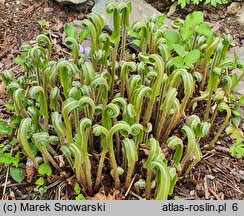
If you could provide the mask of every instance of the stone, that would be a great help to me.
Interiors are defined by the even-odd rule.
[[[55,0],[58,2],[65,5],[68,5],[73,9],[77,11],[79,11],[86,12],[91,10],[95,3],[95,0]]]
[[[84,3],[88,0],[56,0],[57,2],[67,4],[79,4]]]
[[[134,25],[132,24],[139,21],[144,22],[146,21],[153,16],[153,14],[157,15],[162,15],[162,14],[150,5],[143,0],[132,0],[134,1],[128,0],[115,0],[115,2],[131,2],[132,4],[132,12],[130,15],[130,25]],[[95,5],[92,10],[94,12],[102,16],[104,20],[105,24],[106,27],[111,31],[113,28],[113,21],[111,16],[108,16],[105,10],[105,5],[109,2],[111,2],[111,0],[97,0],[96,4]],[[171,27],[171,20],[167,18],[164,21],[165,25],[168,25],[166,26]]]
[[[244,11],[243,13],[237,14],[237,20],[240,25],[244,25]]]
[[[244,61],[244,47],[239,47],[241,48],[237,48],[231,49],[231,50],[227,52],[227,57],[231,59],[234,59],[234,53],[236,53],[239,57],[241,61]],[[240,88],[237,92],[238,93],[242,95],[244,95],[244,79],[243,79],[239,82]],[[236,69],[232,71],[232,73],[236,73],[239,78],[243,72],[239,69]]]
[[[238,89],[237,93],[241,95],[244,95],[244,79],[242,79],[239,83],[240,88]],[[242,75],[243,71],[239,69],[234,69],[232,72],[232,74],[236,74],[238,78],[239,77]]]
[[[239,11],[240,7],[241,4],[238,2],[232,2],[227,8],[227,13],[231,15],[234,15]]]
[[[241,61],[244,61],[244,47],[239,47],[241,48],[234,48],[228,51],[227,53],[227,57],[231,59],[234,59],[234,53],[236,53],[239,57]]]

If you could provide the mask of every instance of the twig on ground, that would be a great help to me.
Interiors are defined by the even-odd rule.
[[[218,200],[221,200],[215,191],[214,191],[210,188],[208,189],[211,194]]]
[[[134,196],[140,200],[144,200],[144,198],[143,198],[132,191],[129,192],[129,193]]]
[[[3,189],[2,200],[4,200],[5,195],[6,191],[8,178],[9,174],[10,166],[8,166],[6,175],[5,179],[4,188]],[[12,146],[10,154],[12,155],[12,152],[13,148]]]
[[[137,175],[138,174],[135,174],[132,180],[131,181],[131,182],[125,194],[125,198],[127,196],[130,190]]]
[[[209,191],[209,189],[207,181],[207,177],[205,175],[204,180],[204,187],[205,195],[205,199],[208,200],[209,198],[209,194],[210,196]]]
[[[235,187],[237,186],[230,185],[230,184],[223,181],[219,179],[215,179],[218,181],[230,187],[231,188],[232,188],[239,193],[244,194],[244,192],[243,192],[238,188]]]

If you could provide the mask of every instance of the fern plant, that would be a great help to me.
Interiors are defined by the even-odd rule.
[[[136,191],[148,199],[168,199],[174,192],[174,188],[178,178],[188,175],[195,166],[202,158],[202,148],[206,151],[214,149],[216,142],[227,126],[227,134],[236,135],[237,142],[231,147],[231,155],[243,156],[243,133],[237,133],[240,120],[238,112],[242,104],[233,99],[233,92],[241,79],[229,72],[235,68],[244,68],[242,62],[236,58],[233,62],[225,56],[231,41],[231,36],[222,37],[220,33],[216,38],[209,25],[203,21],[203,12],[194,12],[188,15],[185,20],[174,20],[172,30],[163,24],[164,16],[153,17],[144,23],[139,22],[130,26],[129,19],[131,4],[111,2],[106,5],[106,12],[113,17],[114,29],[109,33],[105,32],[103,19],[99,14],[91,13],[82,23],[83,28],[80,32],[69,24],[65,25],[65,43],[71,54],[65,58],[53,60],[52,43],[46,35],[39,35],[36,39],[38,46],[22,45],[22,55],[13,60],[22,66],[23,76],[16,79],[12,71],[3,72],[2,78],[16,115],[21,121],[17,132],[19,141],[24,153],[37,170],[43,162],[53,168],[53,173],[60,175],[64,169],[70,176],[75,174],[76,180],[81,186],[85,196],[94,194],[102,187],[113,187],[123,192],[129,189]],[[92,44],[88,53],[79,52],[80,43],[90,35]],[[127,42],[128,35],[139,49],[139,53],[133,53]],[[215,128],[216,118],[221,115],[225,117],[219,128]],[[64,158],[63,167],[59,166],[59,157]],[[195,114],[195,107],[202,109],[202,113]],[[206,136],[210,136],[208,144],[202,141]],[[219,96],[219,90],[224,91],[224,98]],[[215,129],[215,136],[211,135],[210,130]],[[165,151],[168,147],[173,151]]]

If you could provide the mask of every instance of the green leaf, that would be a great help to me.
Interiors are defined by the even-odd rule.
[[[81,189],[78,183],[76,181],[74,188],[74,190],[76,194],[80,194],[81,190]]]
[[[26,173],[24,169],[15,168],[11,167],[10,170],[10,175],[16,182],[20,183],[24,180],[25,176]]]
[[[184,57],[186,54],[185,48],[182,46],[177,44],[173,44],[173,47],[175,51],[176,51],[179,56]]]
[[[18,141],[16,137],[13,137],[13,138],[10,143],[12,145],[10,146],[14,146],[19,143],[18,142]]]
[[[232,123],[238,126],[239,126],[241,122],[241,118],[237,116],[236,116],[231,119]]]
[[[164,14],[156,17],[156,22],[155,20],[156,26],[157,24],[160,28],[163,24],[163,22],[167,16]]]
[[[194,4],[197,4],[197,6],[200,2],[201,1],[203,0],[192,0],[193,5]]]
[[[44,27],[46,24],[46,20],[44,19],[42,19],[38,21],[38,24],[42,27]]]
[[[189,0],[178,0],[178,5],[180,5],[182,9],[185,8],[186,4],[189,3]],[[187,3],[187,1],[188,1],[188,2]]]
[[[86,200],[84,196],[81,194],[80,194],[74,198],[77,200]]]
[[[12,127],[9,125],[8,124],[5,120],[1,120],[0,118],[0,134],[11,134],[12,132]]]
[[[137,46],[140,47],[140,40],[133,40],[132,43]]]
[[[194,12],[188,15],[187,16],[185,20],[185,24],[189,27],[194,27],[202,23],[204,19],[204,17],[203,12],[197,11],[198,12]]]
[[[64,30],[66,34],[66,37],[69,37],[76,38],[77,34],[78,34],[76,28],[75,28],[69,24],[65,24],[64,26]]]
[[[233,137],[237,139],[240,138],[244,137],[243,136],[243,134],[242,130],[237,127],[237,125],[233,124],[229,126],[228,126],[225,131],[226,131],[227,135],[229,135],[229,134]]]
[[[47,190],[47,187],[45,186],[41,187],[40,187],[38,191],[42,196]]]
[[[241,96],[238,103],[240,105],[244,105],[244,96]]]
[[[32,154],[35,156],[36,155],[38,150],[36,146],[34,145],[36,144],[31,143],[29,144]]]
[[[189,28],[189,27],[184,24],[185,25],[182,25],[181,29],[180,27],[180,32],[182,37],[184,41],[187,40],[189,40],[191,36],[194,32],[194,30]]]
[[[10,111],[14,110],[14,103],[8,102],[7,102],[3,105]]]
[[[4,164],[6,166],[10,165],[12,163],[17,167],[18,167],[19,159],[19,153],[16,153],[18,154],[14,157],[11,157],[13,156],[9,153],[3,153],[5,154],[0,154],[0,163]]]
[[[14,57],[13,62],[16,64],[23,65],[25,63],[26,59],[24,56],[19,56],[15,58]]]
[[[45,175],[50,176],[52,172],[52,170],[50,166],[48,164],[44,163],[40,165],[38,169],[39,174],[41,175]]]
[[[201,26],[200,24],[196,30],[199,34],[203,34],[204,35],[209,36],[213,35],[212,29],[211,29],[210,25],[206,23],[202,23]]]
[[[131,29],[128,31],[128,34],[129,36],[134,38],[139,36],[140,34],[138,32],[134,31]]]
[[[15,137],[14,136],[11,142],[8,141],[10,140],[6,140],[1,144],[0,145],[0,154],[5,152],[13,146],[15,146],[18,142],[17,138]]]
[[[37,179],[35,183],[37,186],[40,186],[44,184],[45,182],[43,177],[41,177]]]
[[[176,57],[175,56],[172,60],[172,63],[178,68],[185,66],[184,65],[184,61],[183,57],[179,56]]]
[[[186,55],[184,60],[187,65],[195,64],[199,58],[200,56],[200,51],[198,50],[193,50],[189,52],[186,54]]]
[[[90,31],[86,29],[85,29],[80,32],[79,43],[80,43],[89,35]]]
[[[163,35],[167,42],[167,46],[168,44],[169,48],[172,48],[172,45],[176,43],[178,43],[178,42],[180,38],[179,39],[179,34],[175,31],[166,30],[163,34]]]
[[[38,186],[33,189],[35,190],[33,191],[38,192],[42,195],[47,191],[47,187],[46,186],[40,187]]]
[[[236,110],[232,110],[232,113],[236,116],[240,117],[241,115],[241,114],[238,110],[234,109]]]
[[[244,156],[244,149],[243,138],[239,138],[235,141],[237,142],[231,146],[230,151],[231,156],[237,156],[235,157],[240,158]]]
[[[15,126],[19,126],[21,119],[21,117],[14,115],[9,119],[11,120],[11,124]]]
[[[4,164],[6,166],[12,163],[12,157],[10,153],[4,153],[6,154],[1,154],[0,157],[0,165],[1,163]]]

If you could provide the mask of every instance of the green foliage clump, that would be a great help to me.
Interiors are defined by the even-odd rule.
[[[131,3],[107,3],[106,12],[113,17],[114,27],[111,34],[105,33],[103,20],[98,14],[92,13],[82,22],[83,30],[79,31],[70,25],[65,25],[66,38],[65,43],[71,50],[69,57],[52,61],[52,45],[48,36],[41,34],[36,39],[38,45],[34,47],[28,44],[21,45],[22,54],[13,61],[23,66],[23,75],[15,79],[12,71],[4,71],[2,78],[12,102],[6,106],[13,108],[15,116],[21,119],[17,133],[17,138],[24,151],[40,174],[49,176],[53,173],[61,173],[65,166],[71,168],[76,175],[77,183],[74,189],[78,199],[84,199],[82,192],[91,195],[100,189],[101,184],[112,178],[114,188],[127,189],[132,186],[139,193],[144,193],[147,199],[153,198],[163,200],[173,193],[178,177],[187,175],[202,158],[202,149],[213,149],[217,140],[228,124],[228,133],[243,136],[238,130],[237,111],[242,104],[235,105],[236,96],[232,93],[241,79],[229,72],[237,67],[244,71],[244,65],[237,57],[233,62],[225,56],[232,40],[229,35],[224,37],[219,35],[215,37],[209,25],[203,21],[203,13],[195,12],[187,16],[185,20],[173,20],[171,29],[163,24],[164,16],[153,17],[145,23],[137,22],[130,26],[129,17],[131,10]],[[218,128],[215,136],[211,135],[209,143],[201,142],[209,133],[219,113],[225,116],[222,125]],[[243,156],[243,147],[240,138],[231,150],[232,155]],[[46,192],[45,180],[41,176],[36,182],[36,191],[42,193]],[[83,40],[90,35],[92,44],[88,52],[80,51]],[[8,164],[15,163],[15,158],[5,153],[0,159],[7,158]],[[139,52],[133,53],[128,44],[129,40]],[[61,167],[58,159],[61,154],[66,159]],[[172,156],[164,153],[167,148],[171,148]],[[195,111],[202,106],[203,114]],[[236,119],[229,125],[234,114]],[[6,133],[11,133],[10,129],[6,127]],[[138,172],[141,178],[134,178]]]
[[[179,3],[177,4],[181,6],[181,8],[185,8],[186,6],[186,5],[190,4],[199,5],[200,3],[209,4],[212,6],[216,7],[219,4],[225,4],[229,3],[229,0],[170,0],[173,2],[177,1]]]

